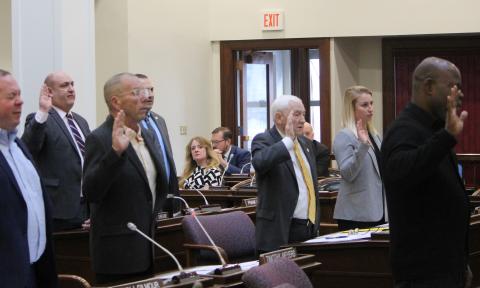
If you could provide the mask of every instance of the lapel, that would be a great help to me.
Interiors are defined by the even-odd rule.
[[[375,155],[373,147],[371,147],[368,149],[368,153],[375,168],[375,170],[377,173],[380,178],[380,173],[378,165],[378,160]],[[374,140],[377,147],[381,147],[380,141],[377,135],[375,135],[374,137],[373,135],[373,140]]]
[[[6,159],[3,154],[3,153],[0,152],[0,168],[4,170],[6,173],[10,181],[13,185],[15,188],[18,195],[23,199],[21,192],[15,177]]]
[[[90,135],[90,130],[88,126],[89,125],[84,125],[84,121],[80,121],[81,119],[79,115],[73,112],[72,111],[72,115],[75,121],[78,125],[83,134],[85,140],[89,133]]]
[[[269,130],[270,134],[272,137],[274,141],[274,143],[278,142],[282,140],[282,138],[278,131],[276,127],[275,126]],[[291,159],[290,159],[285,163],[295,180],[296,178],[295,171],[293,165],[293,163]]]
[[[72,147],[76,153],[77,157],[81,157],[78,154],[77,149],[75,145],[74,140],[71,135],[63,120],[61,119],[59,114],[58,114],[54,108],[51,108],[49,112],[49,117],[53,117],[52,118],[60,128],[66,138],[69,142]]]

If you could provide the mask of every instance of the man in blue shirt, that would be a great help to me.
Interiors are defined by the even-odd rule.
[[[222,168],[226,170],[225,173],[226,175],[237,174],[247,174],[250,172],[251,160],[251,153],[247,150],[243,149],[232,144],[232,136],[233,134],[229,128],[225,127],[216,127],[212,132],[211,140],[212,144],[214,150],[218,155]]]
[[[50,204],[41,183],[40,178],[33,164],[31,156],[26,147],[16,135],[22,109],[23,102],[18,84],[12,75],[7,71],[0,69],[0,185],[1,189],[0,214],[0,233],[1,237],[0,246],[0,284],[5,287],[57,287],[57,278],[51,239]]]

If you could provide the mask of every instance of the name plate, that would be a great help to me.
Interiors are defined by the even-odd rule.
[[[156,217],[156,221],[158,222],[165,219],[168,219],[168,213],[166,212],[159,212]]]
[[[295,248],[293,247],[283,249],[274,251],[262,254],[259,255],[259,261],[260,265],[271,262],[275,259],[281,257],[292,259],[296,257],[297,257],[297,252]]]
[[[134,282],[132,282],[120,285],[115,286],[111,286],[111,288],[159,288],[163,286],[163,282],[162,280],[157,278],[158,279],[150,279]]]
[[[243,206],[247,207],[252,206],[256,206],[257,204],[257,198],[255,197],[256,198],[252,198],[244,199],[242,200]]]

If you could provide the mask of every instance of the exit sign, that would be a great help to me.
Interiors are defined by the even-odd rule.
[[[282,11],[264,11],[262,15],[262,30],[265,31],[280,31],[284,29],[284,12]]]

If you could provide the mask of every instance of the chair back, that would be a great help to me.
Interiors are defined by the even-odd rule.
[[[230,260],[239,259],[247,259],[255,257],[255,227],[252,221],[248,215],[241,211],[234,211],[234,212],[211,215],[197,216],[198,219],[202,224],[216,245],[223,248]],[[197,244],[212,245],[201,228],[192,216],[188,214],[182,221],[185,238],[185,243],[192,244]],[[212,251],[201,251],[199,257],[202,260],[212,260],[218,262],[218,258]]]
[[[313,288],[313,287],[308,277],[305,273],[293,260],[281,257],[283,258],[277,258],[270,262],[250,269],[243,274],[242,280],[247,288],[271,288],[283,285],[285,285],[280,287],[286,287]]]

